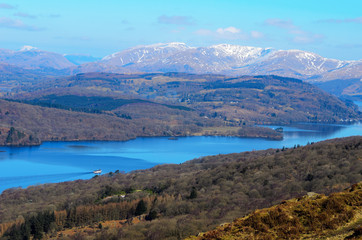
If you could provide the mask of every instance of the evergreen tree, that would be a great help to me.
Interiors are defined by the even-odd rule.
[[[157,218],[157,214],[158,215],[156,211],[155,210],[151,210],[150,213],[144,218],[148,221],[151,221]]]
[[[197,197],[197,192],[195,187],[193,187],[190,194],[189,199],[193,199]]]
[[[43,225],[42,227],[41,223],[38,218],[33,216],[34,217],[30,218],[30,223],[31,233],[34,237],[34,239],[41,239],[43,235]]]
[[[29,219],[27,219],[24,224],[23,223],[20,227],[20,231],[22,238],[22,240],[30,240],[31,232],[30,222],[27,220]]]
[[[135,215],[138,216],[145,213],[147,210],[147,208],[145,202],[142,200],[141,199],[137,205],[135,212]]]

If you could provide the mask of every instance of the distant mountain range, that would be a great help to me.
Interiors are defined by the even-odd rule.
[[[339,79],[350,79],[362,77],[362,60],[356,61],[344,61],[325,58],[314,53],[297,50],[277,50],[270,48],[263,48],[223,44],[206,47],[190,47],[183,43],[167,43],[142,46],[132,48],[106,56],[100,61],[82,65],[77,68],[75,72],[108,72],[123,73],[146,72],[167,72],[208,73],[234,75],[270,75],[270,74],[307,80],[321,81]]]
[[[67,75],[90,72],[135,73],[142,73],[157,72],[161,73],[170,72],[181,72],[202,74],[247,75],[276,75],[296,78],[311,82],[324,82],[334,80],[354,80],[353,84],[346,86],[353,90],[351,94],[360,94],[362,73],[362,60],[352,61],[345,61],[325,58],[314,53],[298,50],[278,50],[270,48],[264,48],[243,46],[226,44],[214,45],[207,47],[191,47],[183,43],[172,42],[135,47],[109,55],[101,59],[83,55],[64,55],[40,50],[27,45],[18,51],[0,49],[0,64],[6,69],[7,75],[11,75],[11,66],[15,72],[21,72],[20,68],[27,70],[35,70],[43,75]],[[0,69],[0,75],[3,74]]]

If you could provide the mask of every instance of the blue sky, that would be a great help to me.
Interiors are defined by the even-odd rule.
[[[325,57],[347,60],[362,60],[362,0],[333,1],[317,0],[257,0],[253,1],[233,0],[185,0],[181,1],[147,0],[135,0],[131,1],[117,0],[64,0],[60,1],[48,0],[0,0],[0,48],[19,49],[24,45],[30,45],[49,51],[70,54],[88,54],[93,56],[100,57],[138,45],[144,45],[162,42],[184,42],[191,46],[206,46],[223,43],[274,48],[279,49],[298,49],[315,52]]]

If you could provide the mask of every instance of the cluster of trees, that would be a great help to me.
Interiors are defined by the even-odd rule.
[[[47,233],[56,230],[55,221],[55,216],[54,212],[41,212],[29,217],[25,218],[24,222],[18,222],[5,231],[4,237],[5,239],[18,240],[31,239],[31,237],[34,239],[42,239],[44,233]]]
[[[9,128],[5,127],[0,127],[0,145],[13,146],[20,146],[35,145],[39,145],[41,142],[38,138],[33,136],[33,135],[16,128],[12,127]]]
[[[43,96],[38,98],[34,98],[29,100],[18,100],[6,99],[10,101],[25,103],[27,104],[38,105],[44,107],[55,108],[75,111],[91,113],[102,113],[106,111],[110,111],[115,109],[123,105],[127,104],[147,102],[149,101],[138,99],[124,99],[107,97],[99,96],[88,96],[66,95],[62,95],[58,96],[54,94]]]
[[[82,205],[65,209],[60,211],[48,211],[36,213],[31,216],[24,219],[19,219],[11,224],[0,224],[0,236],[4,236],[0,239],[8,239],[15,240],[30,239],[31,236],[35,239],[41,239],[45,236],[57,236],[56,232],[65,229],[76,227],[81,227],[93,225],[103,226],[98,222],[113,220],[121,220],[128,219],[125,223],[126,225],[132,222],[132,218],[142,215],[144,215],[144,220],[151,221],[157,218],[159,214],[159,210],[165,205],[168,205],[180,200],[172,196],[166,194],[164,195],[152,195],[139,199],[132,200],[128,199],[124,201],[119,197],[115,200],[102,204]],[[190,199],[197,197],[195,191],[191,191]]]
[[[102,204],[83,205],[67,209],[63,212],[55,213],[57,225],[59,229],[70,228],[77,226],[86,226],[103,221],[128,219],[145,214],[146,220],[152,220],[156,218],[158,214],[155,209],[159,209],[160,206],[164,204],[171,204],[176,200],[175,196],[166,195],[153,195],[138,199],[130,200],[132,199],[127,199],[123,200],[119,197],[114,201],[109,202]]]

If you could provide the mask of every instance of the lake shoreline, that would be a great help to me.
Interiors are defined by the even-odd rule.
[[[169,140],[169,136],[157,137],[139,137],[125,141],[97,141],[93,140],[85,141],[44,141],[41,146],[19,147],[0,147],[0,168],[3,170],[1,191],[13,187],[26,187],[32,185],[82,179],[89,179],[95,175],[91,173],[96,169],[102,169],[102,173],[113,172],[117,170],[127,172],[144,169],[163,164],[177,164],[197,158],[207,156],[258,150],[291,148],[334,138],[362,135],[362,124],[344,125],[306,124],[298,127],[284,127],[284,137],[281,141],[263,138],[251,138],[227,136],[193,136],[177,137],[177,141]]]
[[[121,142],[125,142],[139,138],[154,137],[170,137],[168,138],[177,137],[208,136],[232,137],[249,138],[258,138],[276,140],[283,140],[283,134],[276,131],[270,131],[269,128],[257,127],[257,131],[255,132],[256,127],[214,127],[212,128],[203,128],[201,132],[197,132],[188,134],[164,135],[152,135],[154,136],[143,135],[134,137],[130,137],[125,139],[112,139],[96,138],[68,139],[60,139],[56,138],[43,140],[37,139],[34,141],[16,142],[0,142],[0,147],[22,147],[41,146],[43,142],[80,142],[85,141],[90,142],[97,141],[112,142],[116,141]]]
[[[31,141],[26,141],[20,144],[16,142],[12,143],[0,142],[0,147],[17,147],[21,148],[24,147],[41,146],[45,142],[95,142],[99,141],[104,142],[125,142],[140,138],[166,137],[171,138],[185,137],[202,136],[236,137],[241,138],[258,138],[279,141],[283,140],[284,136],[283,132],[269,127],[267,126],[273,126],[288,127],[303,124],[301,125],[314,124],[329,126],[347,126],[357,124],[362,122],[360,121],[354,121],[352,122],[336,122],[332,123],[326,122],[299,122],[287,124],[278,123],[271,124],[267,124],[257,125],[245,127],[205,127],[199,132],[192,133],[186,134],[164,135],[142,135],[133,137],[114,139],[94,138],[63,139],[65,138],[55,138],[40,140],[35,138],[33,142]]]

